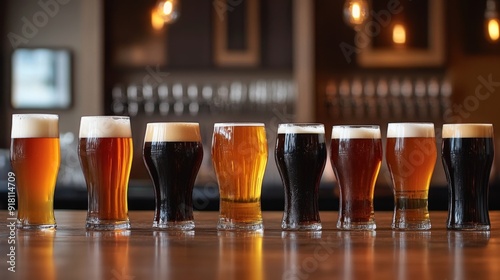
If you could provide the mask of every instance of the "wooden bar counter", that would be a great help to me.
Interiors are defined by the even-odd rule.
[[[390,229],[391,212],[376,212],[377,230],[373,232],[352,232],[335,230],[337,212],[322,212],[323,230],[319,232],[285,232],[280,229],[281,212],[263,212],[265,229],[262,233],[220,232],[216,231],[217,212],[195,212],[196,227],[194,231],[184,232],[160,231],[151,229],[153,211],[130,211],[132,230],[117,232],[87,232],[84,227],[85,211],[56,211],[58,230],[37,232],[15,231],[15,245],[8,244],[11,233],[8,227],[2,226],[0,230],[1,246],[0,279],[136,279],[347,279],[500,279],[500,211],[489,212],[493,227],[490,232],[450,231],[445,229],[446,212],[431,212],[432,231],[394,231]],[[15,272],[9,271],[9,256],[10,246],[15,246]],[[8,224],[8,212],[0,211],[0,219]]]

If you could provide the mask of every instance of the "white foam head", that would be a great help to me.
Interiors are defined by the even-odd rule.
[[[130,121],[129,117],[121,116],[85,116],[81,117],[79,138],[105,138],[116,137],[118,138],[131,137],[131,132]]]
[[[46,137],[55,138],[59,137],[58,119],[58,115],[50,114],[12,114],[12,123],[11,138],[35,138]]]
[[[214,124],[214,128],[219,127],[239,127],[237,126],[246,127],[263,127],[266,125],[263,123],[247,123],[241,122],[243,123],[216,123]]]
[[[333,126],[332,131],[332,139],[346,139],[344,138],[351,139],[380,139],[381,135],[379,126]]]
[[[404,138],[421,137],[425,137],[429,138],[431,137],[435,137],[434,123],[388,123],[387,138]]]
[[[442,132],[442,138],[489,138],[493,137],[493,124],[468,123],[464,123],[462,124],[444,124]]]
[[[285,124],[280,124],[278,127],[278,134],[324,134],[325,132],[324,125],[322,124],[302,124],[298,123],[296,124],[292,123],[289,123]]]
[[[144,142],[201,142],[201,136],[200,132],[199,123],[172,122],[165,122],[161,123],[148,123],[147,125]]]

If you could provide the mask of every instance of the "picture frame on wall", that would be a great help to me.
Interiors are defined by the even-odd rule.
[[[72,101],[72,57],[70,49],[37,48],[18,48],[13,51],[11,59],[11,92],[10,99],[12,108],[17,109],[66,109],[71,107]]]
[[[260,64],[260,14],[259,0],[231,1],[216,0],[214,3],[213,15],[214,37],[214,62],[215,66],[224,67],[254,67]]]
[[[358,64],[363,67],[439,67],[443,65],[445,60],[445,35],[444,31],[445,21],[444,16],[445,0],[428,0],[420,1],[402,0],[397,2],[398,6],[389,6],[386,1],[373,0],[371,4],[379,6],[373,6],[372,12],[366,23],[356,34],[357,60]],[[412,13],[405,13],[405,10],[412,10]],[[415,12],[418,8],[422,12]]]

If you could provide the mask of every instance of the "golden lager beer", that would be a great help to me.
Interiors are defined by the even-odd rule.
[[[130,227],[128,216],[127,196],[129,177],[133,154],[133,148],[131,134],[130,121],[128,117],[105,116],[89,116],[81,118],[78,152],[83,173],[86,181],[88,193],[88,210],[86,227],[90,229],[103,230],[126,229]]]
[[[12,119],[11,144],[11,164],[16,177],[16,181],[18,198],[18,206],[17,227],[23,229],[39,229],[56,228],[53,206],[54,193],[60,162],[60,153],[58,119],[58,115],[40,114],[13,114]]]
[[[373,199],[375,185],[381,165],[382,159],[382,146],[380,130],[379,126],[333,126],[332,130],[331,153],[331,162],[340,190],[339,216],[336,228],[349,230],[353,229],[360,230],[374,230],[376,227],[374,216]]]
[[[268,154],[268,148],[264,123],[215,123],[212,141],[212,159],[219,186],[220,198],[220,213],[218,229],[243,229],[258,230],[263,228],[262,224],[261,207],[261,191],[263,178],[267,162]]]
[[[392,229],[407,229],[426,230],[431,228],[431,224],[428,209],[428,198],[429,186],[436,162],[437,152],[434,128],[434,124],[430,123],[389,123],[387,132],[386,159],[393,185],[394,199],[395,204],[392,225]]]

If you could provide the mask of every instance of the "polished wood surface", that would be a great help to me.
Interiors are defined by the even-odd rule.
[[[15,231],[16,273],[8,272],[7,254],[9,250],[8,238],[11,233],[7,226],[1,226],[0,233],[1,254],[0,259],[0,279],[224,279],[500,279],[500,212],[496,211],[490,213],[493,229],[489,232],[474,232],[446,231],[445,226],[446,212],[431,212],[433,229],[429,231],[391,231],[390,226],[391,212],[376,212],[377,230],[373,232],[359,232],[339,231],[335,229],[336,212],[321,212],[324,229],[320,232],[285,232],[280,229],[281,212],[263,212],[265,229],[262,233],[220,232],[216,230],[217,212],[195,212],[196,227],[194,231],[184,232],[160,231],[151,229],[153,211],[130,212],[132,230],[119,232],[92,232],[84,230],[85,211],[55,211],[58,227],[55,232],[47,231],[37,232]],[[9,222],[6,211],[0,211],[0,220]]]

